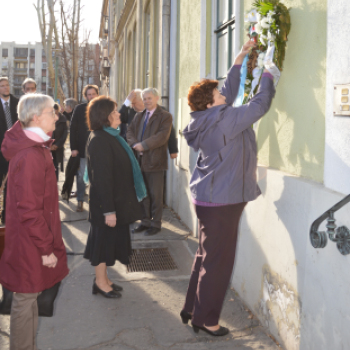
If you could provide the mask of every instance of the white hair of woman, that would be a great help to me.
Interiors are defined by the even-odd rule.
[[[40,94],[30,94],[28,95],[24,95],[20,100],[17,107],[18,117],[24,127],[28,127],[35,115],[38,116],[42,115],[44,109],[49,107],[53,107],[55,103],[52,97],[46,95]]]

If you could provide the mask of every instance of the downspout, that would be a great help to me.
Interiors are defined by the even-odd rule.
[[[170,30],[171,20],[170,16],[171,10],[171,0],[163,0],[162,17],[162,49],[163,53],[162,57],[162,88],[161,86],[162,92],[162,105],[169,111],[169,86],[170,64]]]
[[[110,41],[111,31],[110,33],[111,27],[111,0],[109,0],[108,3],[108,57],[107,55],[109,64],[110,65],[109,59],[110,55]],[[110,69],[108,79],[108,96],[110,96],[110,83],[111,67]]]

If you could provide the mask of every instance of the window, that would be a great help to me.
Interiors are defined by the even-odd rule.
[[[14,48],[14,56],[17,57],[28,57],[28,49],[26,48]]]
[[[46,69],[47,67],[47,63],[46,62],[42,62],[42,69]]]
[[[7,58],[8,56],[8,49],[2,49],[2,56],[3,58]]]
[[[27,69],[27,63],[20,62],[16,62],[15,64],[15,68],[18,69]]]
[[[216,78],[219,82],[219,86],[221,87],[226,77],[226,74],[228,70],[233,63],[234,57],[234,33],[235,27],[234,6],[233,1],[225,0],[217,0],[217,24],[215,32],[216,36],[217,44],[216,73]]]
[[[19,96],[20,96],[22,91],[20,90],[22,89],[14,89],[14,95]]]
[[[35,63],[30,63],[30,67],[31,69],[35,69]]]
[[[45,76],[43,77],[42,78],[42,83],[46,83],[46,76]]]
[[[35,49],[30,49],[30,57],[35,57]]]

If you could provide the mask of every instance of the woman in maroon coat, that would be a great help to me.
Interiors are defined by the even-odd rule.
[[[1,149],[4,156],[10,163],[8,175],[8,184],[6,209],[6,219],[5,248],[0,263],[0,283],[7,289],[14,292],[11,309],[10,340],[10,349],[35,349],[35,337],[38,319],[37,296],[44,290],[52,287],[63,279],[68,273],[66,253],[62,238],[58,204],[58,196],[55,172],[50,149],[53,140],[47,135],[55,129],[56,118],[53,108],[54,102],[51,97],[40,94],[23,96],[18,105],[19,121],[6,133]]]

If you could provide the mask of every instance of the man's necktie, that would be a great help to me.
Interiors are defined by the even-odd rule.
[[[147,112],[146,115],[145,119],[144,120],[143,128],[141,137],[141,141],[143,140],[143,136],[147,125],[150,113],[151,112]]]
[[[8,102],[5,102],[5,111],[6,121],[8,129],[10,129],[12,126],[12,121],[11,114]]]

